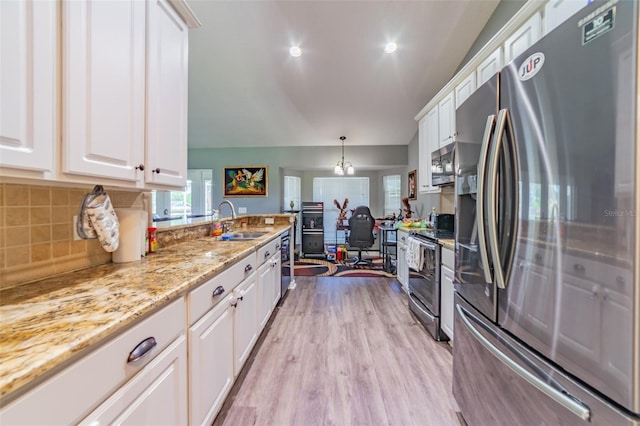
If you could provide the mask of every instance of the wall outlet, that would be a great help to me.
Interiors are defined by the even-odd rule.
[[[74,215],[73,218],[72,233],[73,231],[73,240],[81,240],[82,238],[78,235],[77,231],[77,227],[78,215]]]
[[[247,212],[247,208],[245,207],[239,207],[238,209],[238,213],[241,214],[246,214]]]
[[[270,217],[266,217],[268,218],[265,218],[265,224],[270,225],[274,224],[274,218]]]

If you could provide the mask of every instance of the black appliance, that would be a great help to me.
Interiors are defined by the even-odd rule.
[[[324,257],[324,222],[323,224],[324,213],[323,202],[302,202],[302,257]]]
[[[408,284],[409,294],[408,302],[409,308],[412,313],[431,335],[437,341],[449,340],[446,334],[441,330],[440,321],[441,290],[440,265],[441,248],[436,239],[426,235],[427,230],[419,233],[411,232],[407,245],[407,258],[409,269],[409,280]]]
[[[455,222],[455,214],[436,213],[432,213],[430,217],[430,221],[431,229],[436,233],[435,238],[454,238]]]
[[[280,246],[281,258],[281,267],[283,271],[285,267],[289,269],[291,275],[294,273],[294,268],[287,264],[291,258],[291,245],[290,234],[289,229],[280,235],[281,242]],[[291,280],[291,276],[285,276],[285,274],[281,273],[281,300],[283,299],[288,289],[289,284]]]
[[[457,141],[456,158],[470,145],[477,156],[471,167],[461,164],[456,193],[455,343],[453,350],[453,394],[468,424],[640,425],[640,215],[638,119],[638,1],[593,1],[517,57],[462,104],[456,111]]]
[[[453,185],[455,181],[454,162],[455,148],[455,143],[453,142],[432,153],[432,185],[434,186]]]

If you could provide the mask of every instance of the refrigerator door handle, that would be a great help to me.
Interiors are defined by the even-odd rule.
[[[506,256],[503,264],[505,265],[504,276],[503,275],[505,286],[508,286],[512,270],[515,253],[517,237],[516,238],[519,216],[518,210],[519,206],[519,188],[518,183],[520,178],[518,170],[518,166],[517,149],[514,130],[510,111],[506,109],[506,117],[505,115],[507,138],[507,144],[504,145],[509,155],[507,156],[510,163],[510,170],[512,174],[510,178],[513,183],[512,192],[508,198],[511,204],[514,214],[511,219],[509,232],[510,240],[506,242],[507,246]]]
[[[517,363],[494,345],[474,327],[461,305],[457,304],[456,308],[461,319],[468,330],[477,340],[481,344],[494,356],[500,361],[508,367],[516,374],[521,377],[533,386],[580,418],[585,421],[590,421],[591,414],[590,409],[569,395],[562,392],[551,386]]]
[[[476,220],[478,232],[478,243],[484,276],[486,283],[493,283],[493,278],[491,272],[487,247],[487,243],[484,225],[485,221],[484,213],[485,183],[485,177],[488,154],[491,140],[495,126],[496,116],[491,114],[487,119],[483,138],[478,166],[476,209]]]
[[[504,109],[499,111],[495,130],[488,157],[488,179],[486,185],[488,189],[487,205],[488,223],[488,243],[493,263],[494,276],[497,287],[501,289],[506,289],[506,284],[499,249],[497,226],[497,217],[496,213],[498,194],[498,161],[502,148],[503,136],[507,119],[507,110]]]

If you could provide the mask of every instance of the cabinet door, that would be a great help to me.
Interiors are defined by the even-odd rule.
[[[418,149],[419,153],[419,168],[418,172],[419,190],[420,193],[428,192],[431,187],[431,152],[428,137],[428,115],[419,120],[419,127],[418,131],[419,145]],[[437,108],[435,108],[436,117],[437,115]]]
[[[64,90],[63,115],[63,170],[68,173],[111,178],[134,182],[138,180],[137,166],[142,163],[144,146],[145,52],[145,2],[133,0],[108,2],[97,0],[78,1],[66,0],[63,4],[63,86]]]
[[[546,35],[582,8],[588,4],[588,0],[551,0],[545,5],[544,14],[544,34]]]
[[[128,382],[79,424],[86,425],[107,424],[130,425],[154,425],[167,424],[180,425],[187,424],[187,363],[186,340],[184,334],[178,337],[171,345],[160,354],[137,375]]]
[[[503,52],[502,47],[499,47],[490,55],[478,66],[477,71],[477,87],[479,87],[486,82],[499,71],[502,67],[504,62],[503,59]]]
[[[189,409],[191,424],[212,424],[213,420],[217,414],[233,384],[234,375],[233,362],[233,309],[230,305],[233,296],[229,295],[192,327],[189,331]]]
[[[456,86],[455,91],[455,104],[456,108],[460,106],[476,89],[476,74],[473,70],[460,84]]]
[[[187,105],[188,57],[188,27],[176,13],[166,0],[149,1],[148,12],[147,113],[146,154],[145,182],[178,187],[184,187],[186,183],[187,163]]]
[[[454,275],[453,271],[445,266],[441,266],[441,326],[443,330],[449,337],[453,342],[454,334],[453,326],[454,322],[454,283],[453,285]]]
[[[257,304],[258,314],[258,331],[262,330],[266,324],[272,311],[274,270],[273,272],[272,262],[269,260],[258,268],[257,291],[259,299]]]
[[[238,375],[242,367],[246,361],[257,339],[258,332],[257,305],[258,300],[257,287],[257,274],[253,273],[234,290],[236,301],[234,311],[234,376]]]
[[[57,72],[57,4],[51,1],[32,2],[28,1],[1,1],[0,6],[0,115],[0,165],[22,169],[41,171],[52,171],[54,163],[54,148],[56,141],[56,116],[55,112]]]
[[[281,264],[281,256],[279,252],[272,257],[273,280],[273,290],[272,309],[274,309],[281,297],[281,281],[282,277],[281,272],[282,265]]]
[[[438,112],[439,116],[439,128],[438,133],[439,137],[439,141],[438,145],[434,147],[432,145],[432,151],[445,146],[454,141],[455,131],[455,101],[454,92],[452,92],[439,102]]]
[[[408,275],[409,273],[407,261],[407,246],[405,243],[407,240],[406,233],[401,232],[399,235],[398,250],[397,277],[398,280],[401,284],[405,292],[408,294]]]
[[[580,359],[580,363],[587,368],[598,364],[599,358],[602,317],[602,312],[600,299],[602,291],[601,285],[563,273],[561,291],[563,302],[563,308],[559,313],[560,317],[558,322],[559,328],[559,352],[563,354],[570,359]]]
[[[540,13],[535,13],[527,22],[510,36],[504,43],[505,55],[505,63],[508,63],[540,39],[541,35],[542,25]]]

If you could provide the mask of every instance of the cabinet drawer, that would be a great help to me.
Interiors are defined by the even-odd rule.
[[[185,306],[184,299],[180,298],[93,351],[45,382],[3,408],[0,415],[3,424],[75,424],[94,409],[114,391],[138,373],[144,366],[148,364],[184,330]],[[139,344],[152,336],[157,344],[137,360],[128,362],[130,355]]]
[[[176,425],[187,424],[187,364],[186,337],[182,334],[137,375],[123,386],[98,408],[80,423],[80,425],[139,424],[157,425],[162,424],[172,424]]]
[[[264,263],[276,253],[280,250],[280,239],[281,238],[277,237],[258,249],[257,253],[257,257],[258,267]]]
[[[222,300],[241,282],[248,276],[257,269],[255,258],[252,253],[241,260],[207,281],[189,293],[187,297],[188,309],[188,324],[192,324],[200,318],[210,309]]]
[[[630,295],[633,287],[631,271],[613,265],[571,255],[563,255],[562,271],[567,274],[603,285],[624,295]]]
[[[453,271],[455,268],[455,258],[454,251],[443,247],[441,251],[441,263],[448,268]]]

